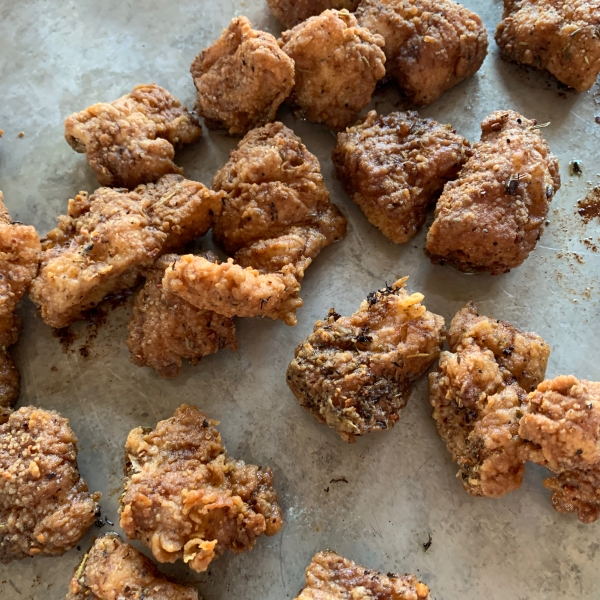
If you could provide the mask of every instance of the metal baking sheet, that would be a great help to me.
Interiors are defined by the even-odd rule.
[[[103,492],[102,513],[118,524],[118,498],[122,488],[123,445],[128,431],[139,425],[152,426],[183,402],[194,403],[218,421],[226,445],[232,455],[259,465],[272,464],[285,517],[284,529],[274,538],[261,537],[253,551],[240,555],[227,554],[210,565],[209,572],[195,576],[181,564],[160,567],[186,581],[196,581],[204,599],[278,600],[295,597],[304,580],[304,570],[314,552],[328,547],[365,565],[385,571],[415,572],[428,584],[437,600],[477,600],[598,599],[600,592],[600,524],[582,525],[574,517],[555,513],[542,483],[545,470],[529,465],[522,488],[500,500],[475,499],[464,492],[430,415],[426,377],[417,385],[399,423],[393,430],[347,445],[300,407],[285,384],[285,370],[295,347],[331,306],[348,315],[371,290],[408,274],[410,290],[424,292],[427,307],[448,319],[469,300],[475,300],[481,311],[539,333],[553,346],[547,376],[573,373],[582,378],[600,380],[597,341],[600,337],[600,255],[592,250],[600,235],[599,221],[585,224],[577,214],[577,203],[599,179],[600,86],[580,95],[562,89],[548,77],[503,61],[491,39],[489,56],[480,72],[420,112],[453,125],[471,140],[479,139],[479,122],[493,110],[511,108],[549,125],[543,132],[560,161],[563,186],[553,201],[547,229],[525,265],[504,276],[464,275],[449,267],[432,266],[423,254],[425,230],[405,246],[393,245],[371,226],[335,179],[330,157],[336,137],[323,127],[296,120],[284,109],[280,116],[319,158],[333,199],[350,219],[347,239],[325,250],[309,269],[301,291],[305,302],[296,328],[268,320],[238,320],[239,352],[224,351],[184,370],[174,382],[131,364],[125,342],[130,303],[111,312],[104,326],[83,323],[73,329],[77,337],[66,352],[52,330],[43,323],[28,300],[19,308],[26,326],[14,353],[23,376],[21,403],[57,410],[69,418],[80,441],[79,466],[91,489]],[[192,107],[195,95],[188,67],[196,54],[211,43],[234,15],[246,14],[256,27],[278,34],[280,29],[263,0],[103,0],[0,0],[0,184],[12,217],[35,226],[44,235],[77,191],[98,188],[84,157],[73,152],[63,138],[63,119],[97,101],[111,101],[141,83],[158,82]],[[77,548],[62,557],[24,560],[0,567],[0,599],[63,599],[73,571],[94,537],[105,530],[93,526]],[[203,140],[177,155],[188,177],[208,184],[238,140],[208,131]],[[500,0],[466,0],[484,19],[491,35],[502,13]],[[392,85],[378,92],[372,106],[385,113],[407,107]],[[583,176],[570,176],[569,162],[582,160]],[[423,546],[431,534],[432,544],[426,553]]]

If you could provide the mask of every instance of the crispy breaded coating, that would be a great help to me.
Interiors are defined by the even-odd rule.
[[[163,88],[155,84],[136,86],[132,92],[110,103],[97,103],[78,113],[73,114],[65,120],[65,138],[75,151],[85,154],[101,186],[134,188],[141,184],[154,182],[164,175],[172,173],[183,174],[183,170],[173,162],[175,149],[198,140],[202,134],[202,129],[197,121],[178,100]]]
[[[267,0],[270,9],[274,16],[282,23],[285,28],[290,29],[304,21],[310,17],[316,16],[329,9],[355,11],[361,0]]]
[[[431,600],[428,587],[413,575],[399,575],[391,573],[384,575],[376,570],[368,569],[330,551],[316,553],[306,571],[306,580],[304,588],[295,600]]]
[[[83,560],[70,583],[66,600],[200,600],[197,590],[190,586],[180,585],[160,573],[153,562],[130,545],[123,542],[116,533],[109,533],[98,538]]]
[[[145,272],[146,282],[135,301],[132,318],[129,325],[129,336],[127,343],[131,353],[131,359],[137,366],[148,366],[164,377],[177,377],[184,357],[194,366],[203,357],[225,348],[237,351],[237,342],[233,320],[218,314],[211,310],[200,310],[182,298],[163,289],[162,280],[166,269],[179,259],[178,255],[169,254],[158,259],[152,268]],[[218,262],[215,256],[208,252],[204,257],[211,262]]]
[[[542,232],[542,227],[548,213],[549,203],[561,185],[558,161],[536,128],[536,122],[526,119],[514,111],[496,111],[483,121],[481,141],[473,146],[473,156],[467,161],[457,180],[447,184],[436,206],[435,220],[427,236],[426,250],[433,263],[448,263],[462,271],[487,271],[493,275],[507,272],[523,263],[535,246]]]
[[[577,513],[578,519],[583,523],[592,523],[600,517],[600,464],[595,464],[592,468],[565,471],[544,480],[544,486],[553,493],[551,498],[552,506],[556,511],[564,513]]]
[[[479,315],[474,304],[470,303],[453,318],[449,333],[450,352],[442,352],[438,369],[430,375],[430,398],[439,434],[459,467],[458,475],[466,491],[475,496],[499,497],[518,488],[521,484],[528,451],[519,435],[519,420],[525,412],[526,395],[543,380],[550,351],[549,346],[536,333],[524,333],[509,323]]]
[[[20,393],[20,375],[19,371],[14,363],[8,348],[17,342],[21,328],[21,320],[14,311],[6,315],[0,316],[0,415],[6,409],[11,408],[18,400]]]
[[[334,429],[346,442],[355,442],[357,436],[387,429],[396,423],[410,395],[412,382],[421,377],[439,355],[444,338],[444,318],[429,312],[422,303],[423,295],[417,293],[409,295],[404,288],[406,278],[398,281],[392,286],[370,294],[351,317],[341,317],[332,309],[326,319],[315,324],[313,333],[295,349],[295,356],[287,369],[287,383],[301,405],[309,410],[318,421]]]
[[[80,477],[77,465],[77,439],[67,420],[54,411],[26,407],[11,413],[0,421],[0,435],[0,562],[7,563],[15,559],[41,555],[54,556],[63,554],[75,545],[94,521],[99,493],[89,494],[86,482]]]
[[[369,103],[378,81],[385,76],[385,55],[381,49],[384,45],[383,38],[358,25],[355,16],[345,11],[328,10],[317,16],[312,17],[288,31],[282,33],[280,44],[284,52],[294,60],[296,72],[294,86],[288,102],[299,109],[301,114],[310,121],[323,124],[332,129],[340,131],[353,123],[363,108]]]
[[[233,19],[216,42],[197,56],[191,66],[191,72],[197,91],[197,111],[205,120],[208,127],[226,129],[232,135],[241,134],[274,120],[278,108],[290,93],[294,84],[294,63],[279,47],[276,39],[271,34],[253,29],[249,20],[244,15]]]
[[[154,430],[135,429],[129,434],[126,444],[126,474],[125,491],[121,499],[121,526],[130,538],[138,539],[148,546],[158,562],[173,562],[182,558],[192,570],[199,572],[206,570],[210,562],[228,549],[236,553],[251,549],[259,535],[273,536],[282,527],[282,514],[273,485],[273,474],[271,468],[247,465],[228,456],[215,427],[218,423],[209,419],[193,406],[181,405],[170,419],[159,422]]]
[[[503,19],[496,31],[495,39],[502,53],[514,61],[548,71],[561,82],[579,92],[586,91],[594,85],[600,72],[600,1],[593,0],[505,0]]]
[[[488,41],[486,28],[478,15],[452,0],[362,0],[356,13],[359,24],[382,36],[385,40],[386,68],[387,74],[398,81],[399,86],[412,102],[419,105],[426,105],[436,100],[442,93],[475,74],[480,68],[487,54]]]
[[[375,111],[371,111],[365,118],[344,132],[338,134],[338,142],[333,157],[338,177],[355,203],[359,205],[370,222],[381,230],[384,235],[396,243],[405,243],[413,237],[425,222],[428,206],[433,203],[446,182],[456,178],[462,166],[472,154],[469,142],[453,130],[450,125],[442,125],[431,119],[421,119],[417,112],[397,113],[379,117]]]
[[[142,269],[150,267],[159,256],[204,235],[212,225],[213,217],[220,211],[222,194],[211,191],[199,183],[187,180],[178,175],[166,175],[155,184],[142,185],[130,192],[122,189],[100,188],[90,196],[83,192],[69,202],[68,215],[59,217],[59,226],[48,234],[43,243],[43,251],[39,274],[32,284],[31,297],[41,310],[43,320],[52,327],[63,327],[81,317],[82,312],[95,306],[109,294],[133,287],[139,279]]]

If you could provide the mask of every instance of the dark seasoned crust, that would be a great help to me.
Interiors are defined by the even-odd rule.
[[[21,328],[21,320],[14,311],[8,315],[0,316],[0,411],[7,409],[15,405],[20,395],[20,373],[14,363],[8,348],[17,342]]]
[[[551,502],[554,509],[559,512],[566,513],[577,513],[578,519],[583,523],[593,523],[600,517],[600,465],[597,464],[588,469],[565,471],[544,480],[544,486],[552,492]]]
[[[274,16],[282,23],[285,28],[290,29],[304,21],[310,17],[316,16],[329,9],[341,10],[345,9],[351,12],[355,11],[361,0],[267,0],[270,9]]]
[[[556,158],[550,151],[534,121],[527,120],[515,111],[496,111],[483,121],[481,141],[473,146],[473,156],[467,161],[457,180],[447,184],[436,206],[435,220],[428,234],[426,250],[433,263],[448,263],[463,271],[487,271],[493,274],[505,273],[520,265],[534,248],[542,232],[542,227],[548,213],[549,203],[560,186],[559,164]]]
[[[427,208],[434,201],[446,182],[456,178],[462,166],[472,154],[469,142],[453,130],[450,125],[442,125],[431,119],[421,119],[416,112],[392,113],[387,116],[379,116],[372,110],[362,121],[338,135],[338,142],[332,157],[339,177],[351,197],[361,208],[371,223],[380,229],[385,236],[397,243],[405,243],[418,231],[425,221]]]

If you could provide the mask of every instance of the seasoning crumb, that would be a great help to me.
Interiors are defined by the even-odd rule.
[[[19,138],[23,138],[24,136],[25,135],[23,131],[19,132],[18,136]]]
[[[330,484],[343,482],[344,483],[348,483],[348,481],[346,478],[342,477],[343,478],[333,479],[330,480]]]
[[[575,175],[579,176],[583,174],[583,170],[582,163],[580,160],[574,160],[570,163],[569,168],[570,174],[571,176]]]
[[[432,538],[431,534],[428,534],[428,541],[425,543],[423,545],[424,552],[427,552],[431,546],[432,544]]]
[[[0,138],[1,138],[4,132],[1,128],[0,131]]]
[[[600,124],[600,115],[597,115],[595,118],[595,122],[596,124]]]
[[[596,219],[600,220],[600,186],[597,186],[588,192],[586,197],[578,202],[577,212],[581,216],[585,223],[589,223],[592,219]]]

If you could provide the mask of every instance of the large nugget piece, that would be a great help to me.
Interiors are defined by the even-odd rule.
[[[284,52],[294,60],[296,71],[295,84],[288,102],[299,109],[309,121],[321,123],[334,130],[342,130],[353,123],[360,112],[370,101],[378,80],[385,76],[385,55],[381,49],[384,45],[383,38],[358,25],[355,16],[345,11],[327,10],[318,16],[312,17],[291,30],[282,33],[281,45]]]
[[[580,92],[590,89],[594,84],[600,72],[600,2],[596,0],[505,0],[503,19],[496,31],[496,41],[502,52],[514,61],[548,71],[564,84]]]
[[[136,86],[133,91],[109,104],[99,103],[69,117],[65,120],[65,138],[74,149],[85,154],[100,184],[104,186],[133,188],[141,184],[157,181],[161,176],[172,173],[183,174],[183,170],[173,162],[175,149],[185,144],[190,144],[201,137],[202,129],[196,120],[179,101],[160,86],[151,84]]]
[[[423,105],[433,102],[444,92],[477,72],[486,57],[488,45],[487,32],[479,16],[452,0],[362,0],[356,14],[360,25],[385,38],[386,68],[388,75],[397,80],[401,88],[413,103]]]
[[[341,317],[332,309],[327,319],[316,323],[312,334],[295,349],[295,356],[287,369],[287,382],[300,404],[309,410],[317,420],[333,428],[345,441],[354,442],[357,436],[387,429],[397,422],[410,394],[412,382],[421,377],[439,355],[444,337],[444,318],[427,311],[421,303],[424,297],[417,293],[410,295],[404,289],[405,278],[391,286],[370,294],[351,317]]]
[[[371,223],[380,229],[384,235],[396,243],[405,243],[413,237],[425,222],[428,206],[434,201],[446,182],[456,178],[461,168],[471,155],[471,148],[469,142],[453,130],[450,125],[442,125],[431,119],[421,119],[416,112],[392,113],[387,116],[379,116],[372,110],[362,121],[338,135],[338,142],[332,157],[339,177],[351,198],[358,204]]]
[[[142,269],[150,267],[159,256],[205,234],[211,226],[215,214],[220,210],[222,194],[216,193],[197,183],[176,175],[167,175],[155,184],[142,185],[130,192],[122,189],[101,188],[89,197],[84,191],[69,203],[68,215],[59,217],[59,227],[51,232],[43,242],[43,252],[39,274],[32,284],[31,297],[41,310],[44,321],[52,327],[62,328],[81,317],[82,312],[95,306],[108,295],[134,286],[139,279]]]
[[[360,3],[360,0],[267,0],[269,6],[274,16],[283,24],[285,28],[290,29],[304,21],[310,17],[316,16],[329,9],[344,10],[354,12]]]
[[[80,477],[77,465],[77,439],[67,420],[54,411],[26,407],[11,413],[0,421],[0,435],[0,563],[32,556],[44,555],[51,556],[62,555],[76,544],[94,521],[100,494],[89,494],[86,482]]]
[[[294,63],[279,47],[276,40],[271,34],[253,29],[251,23],[245,16],[235,17],[216,42],[196,57],[191,67],[191,72],[197,91],[197,109],[210,128],[225,128],[231,134],[244,134],[254,127],[260,126],[273,120],[280,105],[288,96],[294,84]]]
[[[486,271],[492,274],[504,273],[522,264],[534,248],[542,232],[543,223],[548,213],[549,203],[560,186],[559,164],[536,127],[536,122],[526,119],[514,111],[497,111],[483,121],[481,141],[473,146],[473,155],[467,162],[457,180],[446,185],[436,207],[435,220],[427,236],[426,250],[433,263],[448,263],[463,271]]]
[[[282,526],[282,514],[273,485],[273,474],[270,468],[247,465],[228,456],[215,427],[218,423],[209,419],[192,406],[182,405],[170,419],[159,422],[154,430],[135,429],[129,434],[126,444],[126,474],[125,491],[121,499],[121,526],[129,537],[140,540],[150,548],[158,562],[173,562],[182,558],[191,569],[200,572],[206,570],[210,562],[227,549],[240,553],[253,547],[257,537],[263,533],[269,536],[276,534]]]
[[[549,347],[537,334],[522,332],[509,323],[479,315],[474,304],[470,303],[457,313],[451,324],[449,340],[451,351],[442,353],[437,371],[430,375],[430,397],[439,434],[459,467],[458,475],[466,491],[475,496],[499,497],[518,488],[521,484],[528,451],[519,435],[519,420],[525,412],[527,393],[533,390],[543,380],[550,351]]]
[[[304,588],[295,600],[431,600],[428,587],[413,575],[399,575],[392,573],[384,574],[372,569],[368,569],[340,556],[333,552],[327,551],[316,553],[306,571],[306,580]]]
[[[130,545],[123,542],[117,534],[110,533],[98,538],[78,568],[70,584],[66,600],[199,600],[198,592],[193,587],[180,585],[160,573],[153,562]]]

